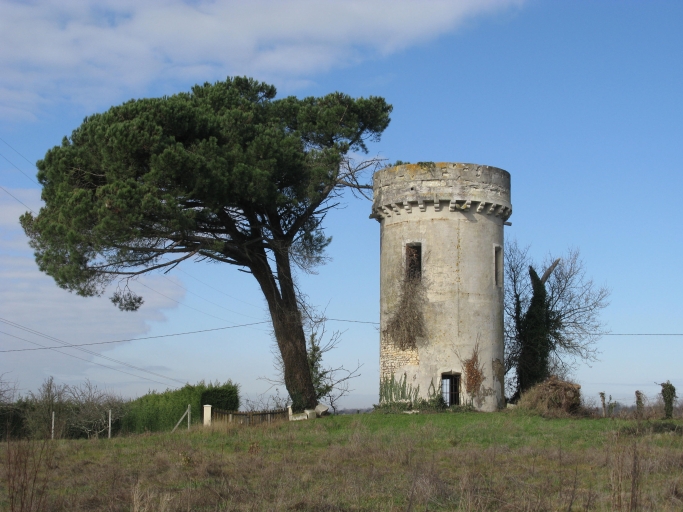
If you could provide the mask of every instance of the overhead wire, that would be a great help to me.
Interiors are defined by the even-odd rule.
[[[1,141],[16,153],[28,163],[31,165],[35,165],[35,163],[29,160],[22,154],[12,146],[6,141],[0,137],[0,141]]]
[[[83,358],[70,353],[64,352],[58,348],[48,348],[51,350],[66,356],[81,360],[89,363],[131,376],[160,384],[168,387],[168,383],[161,382],[150,378],[138,375],[133,374],[129,372]],[[16,336],[11,334],[5,333],[14,338],[42,347],[39,343]]]
[[[125,342],[172,337],[216,331],[232,329],[260,324],[269,323],[269,321],[261,321],[263,322],[258,322],[208,329],[153,336],[123,339],[99,342],[94,342],[78,344],[71,344],[63,346],[19,349],[0,350],[0,353],[20,352],[46,350],[54,348],[64,348],[111,344]],[[0,333],[12,336],[13,335],[0,330]]]
[[[0,185],[0,189],[1,189],[10,196],[25,207],[29,209],[28,210],[35,214],[37,213],[11,193],[5,188],[1,186]]]
[[[162,378],[185,384],[185,381],[183,381],[147,370],[125,362],[98,353],[81,347],[71,347],[80,351],[127,367],[141,372],[146,373]],[[0,318],[0,322],[30,333],[61,344],[62,346],[69,345],[69,343],[41,332],[3,318]]]
[[[235,311],[231,309],[225,307],[217,303],[205,298],[198,294],[189,290],[183,286],[175,282],[167,276],[163,275],[161,276],[163,277],[176,286],[182,289],[189,294],[193,295],[211,304],[232,313],[249,318],[256,319],[258,318],[256,317]]]
[[[601,336],[683,336],[683,333],[606,333]]]
[[[36,180],[32,178],[16,165],[1,153],[0,152],[0,157],[1,157],[5,160],[17,170],[26,177],[30,180],[37,185],[40,185]]]
[[[343,319],[329,318],[325,318],[325,320],[341,322],[351,323],[370,324],[379,325],[379,322],[366,321],[352,320]]]
[[[26,177],[36,184],[40,185],[36,180],[32,178],[2,154],[0,152],[0,156],[4,159],[20,172]],[[10,192],[4,187],[0,186],[2,190],[33,213],[35,214],[37,213],[27,205],[20,200]],[[32,165],[30,161],[15,149],[8,143],[4,139],[0,138],[0,140],[14,151]]]
[[[138,284],[161,296],[162,296],[182,306],[193,310],[205,315],[213,318],[218,319],[224,322],[232,322],[226,319],[206,312],[200,309],[190,306],[170,297],[163,293],[158,291],[143,283],[138,281],[137,284]],[[264,331],[263,329],[254,328],[253,326],[248,328],[255,330]]]
[[[228,297],[243,303],[263,310],[263,306],[258,306],[246,301],[242,300],[227,293],[191,275],[185,271],[179,268],[176,269],[182,273],[204,285]]]

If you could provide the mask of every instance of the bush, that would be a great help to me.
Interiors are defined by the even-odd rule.
[[[213,407],[227,411],[235,411],[239,409],[240,403],[238,386],[229,382],[215,387],[210,385],[201,395],[201,401],[202,405],[212,405]]]
[[[566,414],[570,415],[579,413],[581,410],[581,402],[580,385],[570,382],[561,380],[555,377],[551,377],[541,383],[536,385],[531,388],[521,396],[518,405],[519,408],[535,412],[545,416],[549,415],[553,416]]]
[[[207,385],[203,381],[195,385],[187,385],[177,390],[168,390],[162,393],[152,392],[130,402],[122,421],[122,428],[125,432],[136,433],[142,433],[148,431],[172,430],[187,408],[189,403],[191,407],[191,418],[194,423],[202,421],[203,405],[211,405],[221,409],[230,410],[239,410],[239,386],[228,380],[223,384],[216,383]]]

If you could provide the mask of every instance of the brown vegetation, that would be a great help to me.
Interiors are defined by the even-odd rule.
[[[521,396],[518,405],[520,408],[536,412],[545,416],[552,415],[560,415],[565,414],[570,415],[579,413],[582,409],[581,395],[580,390],[581,386],[571,382],[561,380],[556,377],[550,377],[549,379],[533,387]]]
[[[518,410],[500,414],[406,415],[357,415],[246,428],[234,427],[196,428],[189,433],[142,435],[112,439],[55,441],[54,469],[49,472],[47,511],[79,511],[298,510],[302,511],[419,510],[659,510],[680,510],[683,506],[683,438],[676,428],[668,433],[636,428],[639,423],[596,419],[543,419]],[[7,503],[4,473],[0,507]]]
[[[463,368],[465,389],[467,394],[471,396],[475,396],[479,394],[483,383],[485,379],[483,370],[483,366],[479,359],[479,343],[477,342],[474,347],[471,356],[463,361],[462,360]]]
[[[427,331],[423,311],[423,306],[425,299],[425,287],[419,276],[407,274],[401,284],[399,302],[393,310],[383,334],[388,339],[400,350],[416,349],[418,338],[424,337]]]

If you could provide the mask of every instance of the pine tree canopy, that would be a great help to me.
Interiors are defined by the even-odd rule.
[[[249,268],[253,272],[254,261],[266,251],[288,252],[296,263],[301,258],[315,261],[329,242],[320,224],[330,200],[342,186],[358,186],[354,172],[344,174],[342,165],[350,152],[367,152],[366,141],[377,141],[389,122],[392,107],[379,97],[355,98],[338,92],[321,97],[275,99],[275,87],[247,78],[229,78],[223,82],[193,86],[192,91],[167,97],[133,100],[87,118],[61,145],[51,149],[37,165],[45,205],[36,217],[26,212],[20,221],[30,240],[40,269],[54,278],[59,286],[85,296],[98,295],[115,276],[133,276],[153,269],[170,267],[188,258],[206,258]]]

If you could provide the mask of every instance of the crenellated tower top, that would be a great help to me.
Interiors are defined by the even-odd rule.
[[[428,162],[415,164],[405,164],[382,169],[374,173],[374,198],[371,217],[378,220],[395,215],[410,214],[416,211],[425,212],[429,207],[435,211],[465,211],[497,216],[505,222],[513,212],[510,200],[510,175],[507,171],[490,166],[464,163]]]

